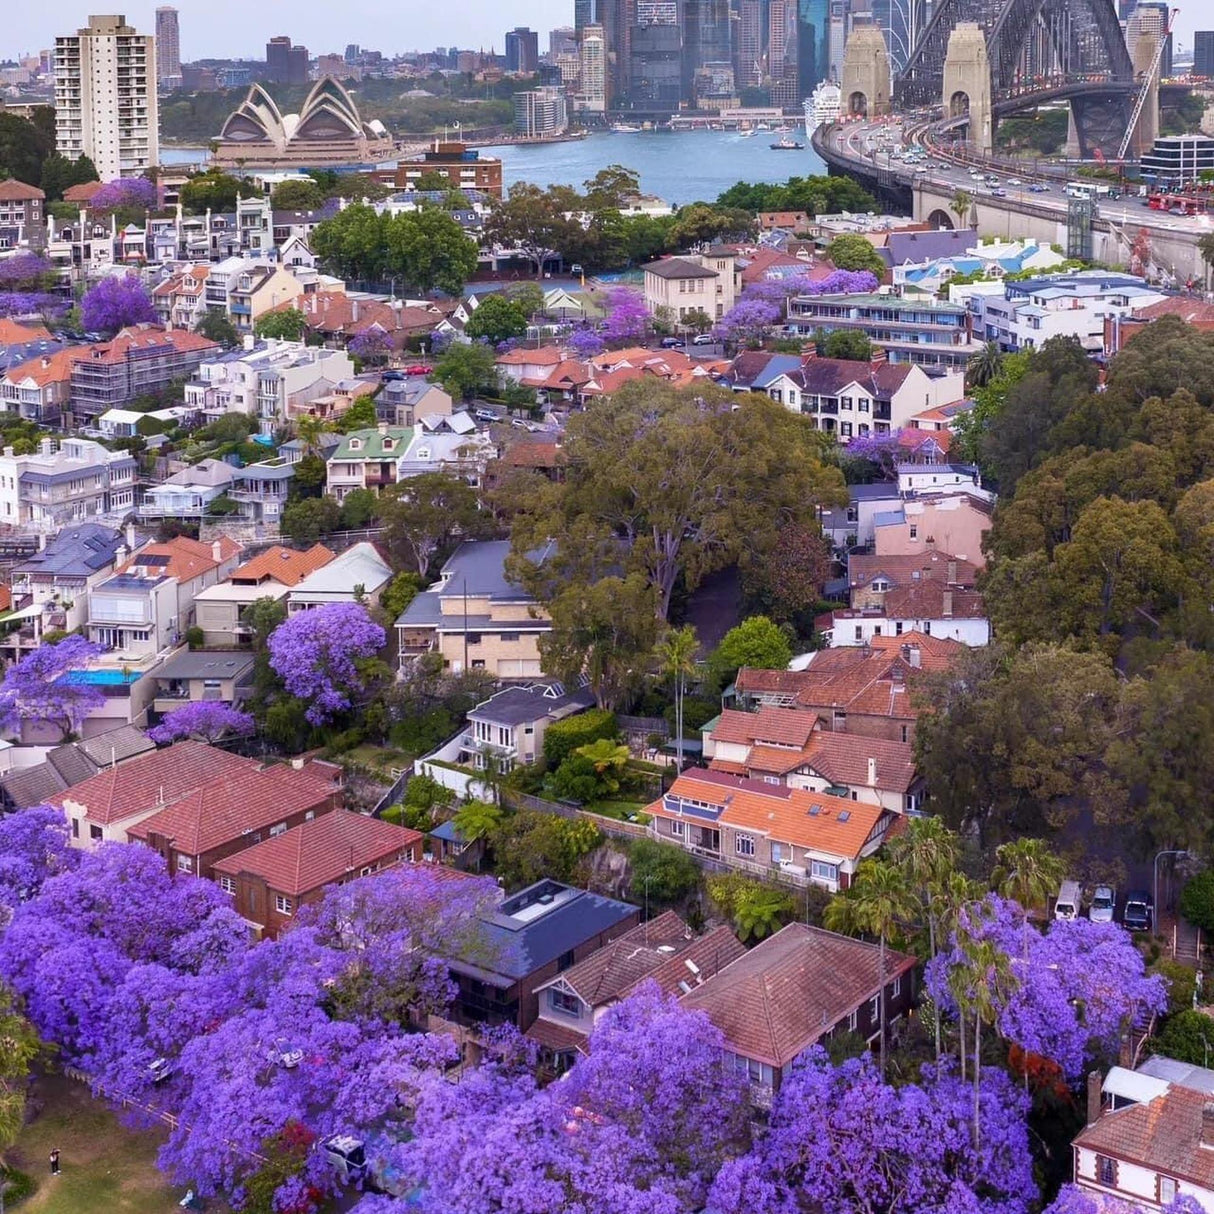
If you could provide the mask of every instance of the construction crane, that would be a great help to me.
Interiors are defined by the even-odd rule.
[[[1122,142],[1119,148],[1117,159],[1119,163],[1124,162],[1135,131],[1155,80],[1168,38],[1171,33],[1180,10],[1172,7],[1166,27],[1158,39],[1154,55],[1150,66],[1145,75]]]

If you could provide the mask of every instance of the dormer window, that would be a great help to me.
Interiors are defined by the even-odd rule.
[[[354,451],[361,450],[362,446],[361,438],[352,438],[349,440],[350,450]]]
[[[890,584],[885,578],[876,578],[871,584],[872,591],[877,592],[887,592],[890,588]]]

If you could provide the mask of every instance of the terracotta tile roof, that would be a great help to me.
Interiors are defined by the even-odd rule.
[[[709,764],[709,770],[745,777],[749,774],[746,764],[713,757]]]
[[[278,545],[268,548],[235,570],[229,580],[237,584],[256,584],[266,580],[272,580],[292,588],[309,574],[334,560],[335,554],[322,544],[315,544],[311,549],[301,552]]]
[[[694,987],[697,983],[697,976],[687,963],[691,962],[700,972],[700,978],[706,981],[748,951],[728,926],[719,925],[692,942],[647,975],[646,981],[654,981],[665,995],[678,995],[682,991],[681,982]]]
[[[131,354],[153,350],[172,350],[179,353],[219,351],[220,347],[217,343],[191,331],[178,329],[166,330],[151,326],[137,326],[122,330],[110,341],[90,347],[86,356],[88,361],[111,364],[125,361]]]
[[[735,1053],[780,1069],[868,1000],[896,976],[911,972],[917,963],[913,957],[886,950],[884,983],[879,966],[879,946],[794,922],[759,944],[682,998],[684,1007],[705,1012],[726,1038],[727,1047]]]
[[[560,443],[555,441],[542,441],[536,442],[520,441],[512,444],[503,455],[501,461],[506,466],[524,468],[551,468],[561,466],[565,461],[565,457]]]
[[[871,650],[889,654],[905,654],[910,650],[917,649],[919,666],[923,671],[936,672],[946,670],[966,648],[964,644],[949,638],[934,637],[917,631],[908,631],[899,636],[872,637],[869,644]]]
[[[908,586],[928,580],[964,587],[974,587],[979,568],[968,560],[933,550],[919,555],[900,555],[852,554],[848,560],[849,585],[853,589],[870,584],[878,575],[882,575],[895,587]]]
[[[886,593],[884,603],[884,613],[890,617],[913,618],[918,620],[958,618],[963,619],[986,619],[984,596],[978,591],[954,589],[935,581],[901,586]]]
[[[297,898],[355,873],[363,868],[392,863],[411,849],[419,857],[423,838],[419,832],[345,809],[337,809],[217,862],[214,871],[233,876],[248,873],[264,879],[270,890]],[[331,786],[325,785],[320,796],[332,791]]]
[[[1214,1151],[1202,1146],[1203,1109],[1211,1098],[1209,1093],[1174,1085],[1169,1091],[1149,1101],[1106,1113],[1097,1121],[1081,1130],[1074,1140],[1073,1146],[1090,1149],[1127,1162],[1143,1164],[1151,1170],[1187,1180],[1204,1189],[1214,1189]]]
[[[813,735],[808,751],[809,765],[836,786],[864,786],[868,784],[868,759],[876,759],[877,788],[904,793],[913,785],[916,774],[913,745],[843,732],[818,731]]]
[[[783,776],[807,764],[809,756],[808,749],[793,750],[761,745],[756,745],[751,748],[746,761],[746,775],[753,777],[766,775]],[[802,716],[811,716],[807,713],[797,713]]]
[[[228,777],[249,776],[258,770],[257,762],[193,740],[187,740],[105,770],[51,798],[50,803],[62,809],[68,801],[83,807],[89,821],[102,825],[112,824],[146,811],[161,803],[168,804],[186,795],[210,780]]]
[[[9,368],[4,377],[9,384],[21,384],[31,382],[40,389],[52,383],[64,383],[70,381],[72,364],[87,354],[88,346],[74,346],[60,349],[48,355],[36,357]]]
[[[103,183],[99,181],[83,183],[69,187],[64,192],[64,201],[71,203],[88,202],[102,188]]]
[[[510,366],[515,365],[556,366],[565,360],[560,348],[556,346],[546,346],[538,349],[515,349],[500,355],[495,360],[498,365]]]
[[[210,265],[196,265],[178,273],[173,274],[155,287],[152,292],[153,296],[169,296],[179,293],[194,295],[201,294],[210,271]]]
[[[339,769],[310,762],[301,771],[283,763],[261,770],[208,780],[168,807],[157,812],[127,831],[132,838],[145,839],[154,832],[171,840],[174,849],[189,855],[201,855],[248,832],[267,829],[282,819],[311,808],[319,809],[340,790]]]
[[[39,188],[14,179],[0,181],[0,201],[32,201],[45,199],[45,193]]]
[[[0,346],[19,345],[35,341],[48,341],[53,340],[53,334],[43,325],[28,325],[20,323],[6,317],[0,317]]]
[[[587,1054],[588,1035],[572,1027],[552,1022],[541,1018],[536,1020],[526,1031],[524,1036],[534,1041],[543,1048],[556,1052],[562,1052],[574,1049]]]
[[[1168,315],[1177,315],[1186,323],[1204,327],[1214,325],[1214,303],[1208,303],[1188,297],[1178,296],[1163,299],[1135,309],[1133,313],[1134,318],[1152,320]]]
[[[327,290],[312,293],[276,306],[269,311],[283,311],[294,308],[302,311],[308,328],[319,331],[350,335],[373,326],[378,326],[390,335],[432,329],[443,319],[440,312],[417,308],[394,308],[391,304],[365,299],[354,300],[342,290]]]
[[[881,807],[821,793],[744,779],[717,772],[696,772],[680,775],[665,796],[646,807],[649,814],[671,820],[685,820],[675,807],[680,798],[707,803],[718,808],[717,822],[840,859],[859,859],[887,813]]]
[[[816,717],[798,710],[764,707],[755,713],[726,709],[721,714],[711,736],[716,741],[739,744],[766,743],[801,748],[805,746],[816,725]]]
[[[136,568],[146,568],[160,575],[172,577],[181,582],[191,580],[216,567],[238,553],[242,546],[236,541],[226,536],[219,537],[219,560],[215,559],[213,545],[179,535],[169,542],[147,545],[115,572],[121,573]]]

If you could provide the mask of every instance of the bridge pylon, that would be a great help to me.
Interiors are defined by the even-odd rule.
[[[1159,107],[1159,77],[1155,62],[1158,40],[1155,31],[1140,27],[1130,46],[1135,78],[1141,80],[1151,73],[1151,78],[1146,103],[1143,107],[1134,131],[1130,146],[1130,154],[1137,159],[1145,152],[1150,151],[1159,135],[1160,124]],[[1134,23],[1132,19],[1131,32]]]
[[[890,62],[883,33],[878,26],[857,21],[845,45],[840,80],[842,111],[844,115],[875,117],[890,113],[892,76]]]
[[[993,111],[991,89],[991,70],[984,31],[977,22],[962,21],[956,24],[950,33],[943,69],[942,103],[945,118],[959,118],[967,114],[969,118],[967,140],[977,154],[989,155],[993,149]]]

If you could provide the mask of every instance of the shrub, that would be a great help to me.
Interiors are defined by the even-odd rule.
[[[203,629],[197,626],[192,626],[186,630],[185,636],[189,649],[194,650],[203,648],[205,641],[205,635]]]
[[[1192,878],[1186,885],[1179,900],[1179,911],[1192,923],[1208,932],[1214,931],[1214,869],[1209,869]]]
[[[572,752],[603,738],[613,739],[617,733],[615,717],[609,710],[593,709],[586,712],[549,725],[544,735],[543,752],[545,763],[549,770],[555,771]]]
[[[1204,1067],[1208,1061],[1210,1049],[1214,1047],[1214,1018],[1194,1010],[1186,1010],[1170,1016],[1153,1043],[1155,1052],[1177,1060]]]
[[[647,895],[650,901],[669,904],[678,902],[694,890],[699,882],[699,868],[693,857],[680,847],[647,839],[638,839],[630,846],[629,855],[632,870],[631,883],[632,898],[638,902]]]
[[[1159,958],[1151,967],[1152,971],[1163,976],[1168,984],[1168,1011],[1173,1014],[1192,1009],[1196,984],[1196,975],[1194,970],[1183,963],[1167,958]]]

